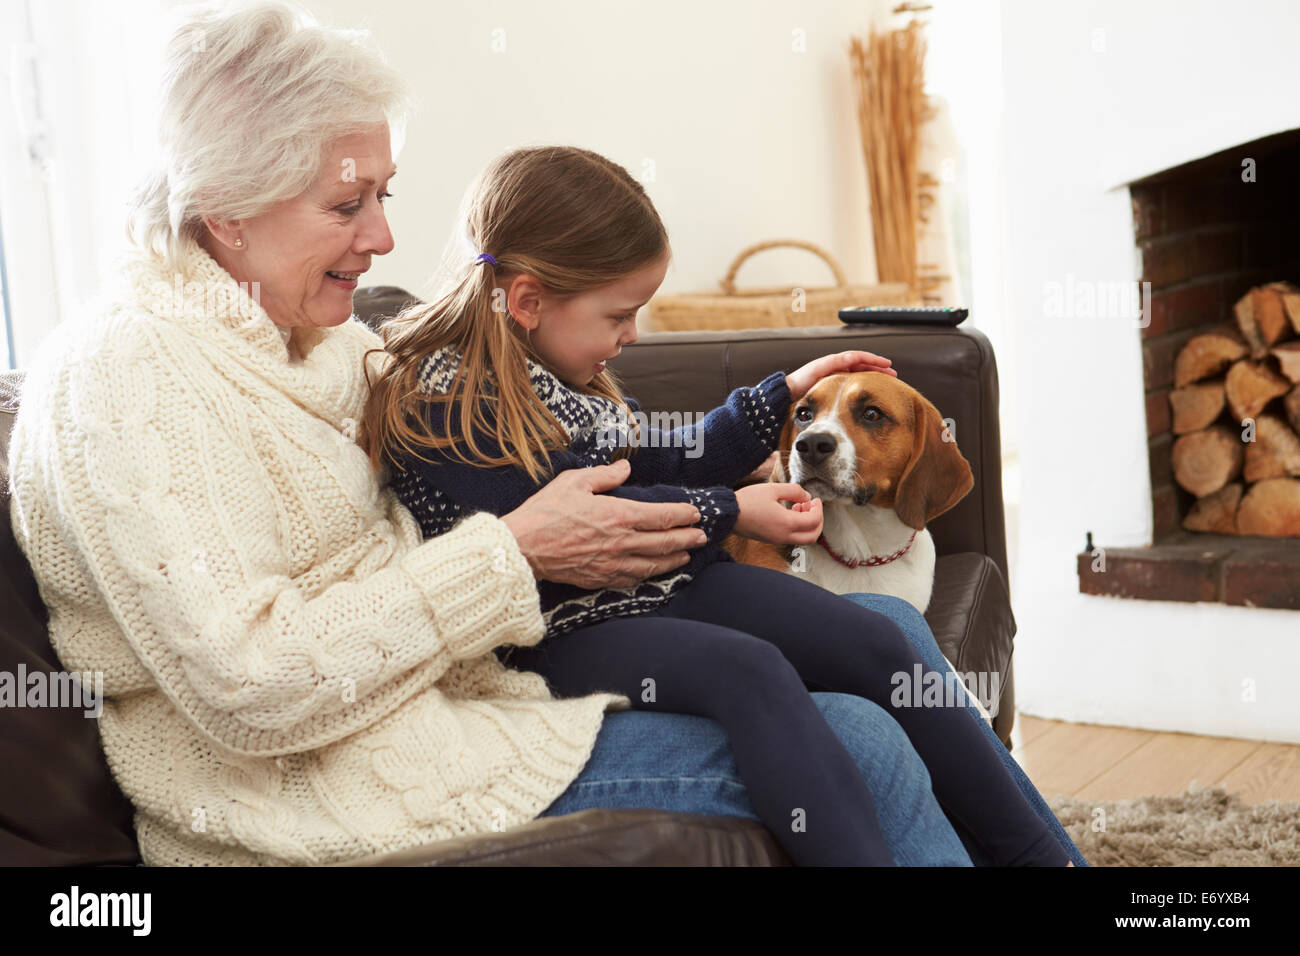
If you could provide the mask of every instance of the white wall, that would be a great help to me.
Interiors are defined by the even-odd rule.
[[[1003,0],[1003,36],[1008,243],[1005,252],[1008,321],[1016,329],[1022,474],[1019,571],[1012,583],[1019,630],[1016,647],[1017,703],[1021,711],[1046,717],[1300,743],[1300,699],[1293,682],[1300,669],[1300,612],[1079,595],[1075,561],[1090,529],[1097,547],[1149,545],[1152,527],[1138,330],[1131,319],[1048,318],[1047,283],[1135,281],[1138,274],[1128,194],[1117,183],[1300,124],[1300,100],[1295,95],[1295,50],[1300,42],[1300,9],[1285,0],[1224,3],[1159,0],[1043,4],[1032,0]]]
[[[493,156],[512,147],[550,143],[574,144],[600,151],[642,178],[651,162],[655,179],[645,182],[674,242],[675,259],[661,292],[713,289],[738,251],[758,239],[789,236],[812,240],[833,250],[853,281],[875,281],[868,203],[850,81],[848,36],[865,32],[884,0],[856,4],[670,0],[649,4],[572,0],[560,3],[485,4],[464,0],[423,5],[387,0],[361,5],[346,0],[306,0],[306,6],[327,22],[367,27],[420,98],[388,203],[397,247],[372,268],[371,280],[417,288],[436,266],[465,186]],[[829,271],[806,252],[764,252],[741,271],[741,285],[782,281],[830,284]],[[792,50],[797,29],[806,37],[806,53]]]

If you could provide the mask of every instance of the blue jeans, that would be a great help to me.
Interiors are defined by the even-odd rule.
[[[758,820],[734,765],[725,731],[713,719],[681,714],[628,711],[607,714],[587,765],[573,782],[540,816],[557,816],[593,808],[654,808],[686,813],[743,817]],[[989,864],[975,844],[958,836],[931,791],[929,774],[903,730],[889,713],[866,699],[845,694],[815,693],[811,695],[833,730],[858,765],[876,801],[879,821],[896,862],[901,866]],[[874,594],[854,594],[846,597],[894,619],[931,669],[950,671],[923,616],[901,598]],[[1048,824],[1077,867],[1088,865],[1034,787],[975,708],[968,704],[969,712],[996,745],[997,753],[1031,806]]]

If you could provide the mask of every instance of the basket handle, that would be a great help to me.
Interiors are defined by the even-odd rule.
[[[794,247],[808,250],[822,258],[831,269],[838,287],[844,287],[848,285],[840,265],[827,250],[811,242],[794,239],[780,239],[758,242],[742,250],[732,263],[720,284],[725,295],[735,295],[735,278],[742,264],[752,255],[773,247]]]

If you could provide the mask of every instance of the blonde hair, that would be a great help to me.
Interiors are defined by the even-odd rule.
[[[525,274],[536,278],[547,293],[562,301],[619,280],[671,253],[666,230],[643,186],[619,165],[594,152],[576,147],[548,146],[513,150],[498,157],[474,181],[462,202],[459,227],[451,242],[450,279],[433,303],[412,305],[379,328],[391,359],[373,385],[358,437],[376,469],[386,460],[400,467],[398,450],[427,461],[421,448],[447,449],[459,460],[483,466],[513,465],[524,468],[536,482],[550,475],[549,451],[567,447],[566,432],[537,395],[529,377],[527,359],[537,357],[512,329],[509,313],[494,309],[494,292],[509,279]],[[420,365],[432,353],[447,346],[460,353],[459,368],[446,394],[430,394],[421,390]],[[606,369],[578,391],[614,400],[635,428],[615,375]],[[447,411],[445,436],[433,434],[415,403],[441,403]],[[474,436],[490,436],[502,454],[488,457]],[[476,251],[496,257],[496,266],[475,263]],[[614,457],[628,457],[636,441],[615,450]],[[459,422],[451,422],[451,408],[460,404]]]
[[[167,46],[159,118],[159,162],[140,185],[132,202],[127,229],[128,240],[175,267],[181,257],[184,238],[201,239],[204,214],[217,219],[250,218],[305,191],[315,181],[333,140],[388,123],[399,151],[410,103],[402,80],[367,43],[368,33],[323,27],[303,9],[279,1],[185,7],[175,12],[178,20]]]

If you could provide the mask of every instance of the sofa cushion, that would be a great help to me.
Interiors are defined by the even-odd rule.
[[[375,286],[359,289],[354,295],[354,314],[363,323],[376,332],[384,320],[392,317],[409,305],[418,303],[420,300],[400,287],[392,286]]]

